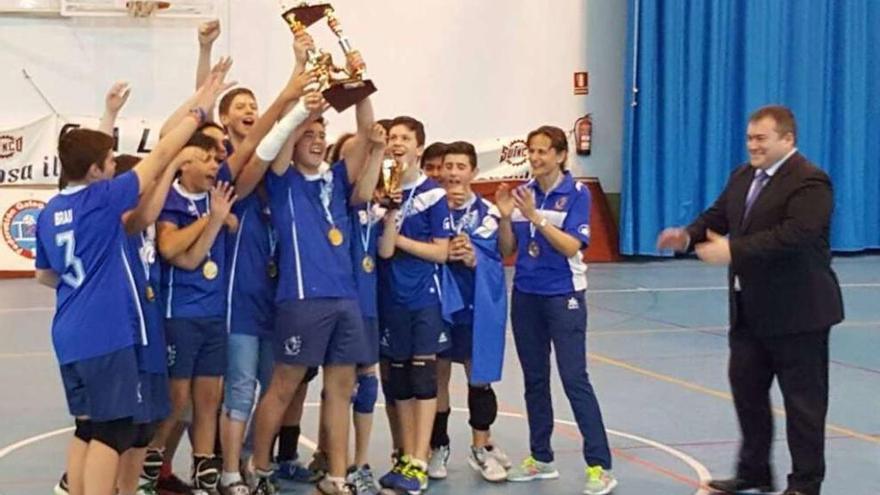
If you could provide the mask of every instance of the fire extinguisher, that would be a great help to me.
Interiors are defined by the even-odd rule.
[[[575,144],[576,154],[586,156],[591,155],[592,120],[591,113],[584,116],[578,119],[575,123],[574,129],[575,139]]]

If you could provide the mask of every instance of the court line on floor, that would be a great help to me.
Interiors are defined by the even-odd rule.
[[[682,287],[663,287],[657,288],[639,287],[620,289],[587,289],[586,294],[607,294],[628,293],[681,292],[712,291],[726,291],[730,288],[727,286],[686,286]],[[880,288],[880,283],[845,283],[840,285],[841,288]]]
[[[592,360],[617,367],[661,381],[676,385],[701,393],[732,402],[734,397],[729,393],[706,387],[690,381],[667,375],[636,366],[629,363],[596,353],[587,353]],[[875,444],[880,444],[880,438],[866,434],[844,427],[830,423],[826,423],[826,429],[836,433]],[[777,407],[773,407],[773,413],[781,417],[785,417],[784,409]]]

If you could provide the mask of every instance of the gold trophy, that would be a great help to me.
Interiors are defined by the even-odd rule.
[[[403,199],[399,197],[402,190],[402,178],[408,167],[406,163],[402,163],[390,158],[383,160],[381,169],[380,184],[381,196],[380,194],[379,204],[387,208],[394,209],[400,209]]]
[[[352,48],[350,41],[343,33],[340,23],[330,3],[312,4],[302,3],[295,7],[288,9],[282,1],[283,17],[295,35],[320,20],[326,17],[328,27],[334,32],[347,59],[346,67],[336,67],[330,54],[321,49],[309,49],[306,71],[315,70],[318,75],[318,89],[329,104],[339,113],[366,98],[377,90],[372,80],[364,80],[365,65],[358,51]]]

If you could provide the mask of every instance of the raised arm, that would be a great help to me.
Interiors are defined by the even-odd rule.
[[[201,23],[198,28],[199,56],[197,64],[196,79],[196,89],[200,88],[204,83],[211,71],[211,55],[213,43],[215,42],[221,32],[219,20],[215,19]]]
[[[199,126],[205,121],[207,112],[213,105],[219,95],[232,84],[223,82],[231,65],[231,61],[221,60],[213,70],[207,81],[199,90],[195,99],[196,106],[186,115],[190,116],[182,119],[166,136],[162,138],[150,154],[138,163],[133,170],[138,176],[141,191],[155,179],[172,159],[182,148]]]
[[[114,135],[115,122],[119,112],[126,103],[130,93],[130,88],[127,82],[120,81],[113,84],[105,97],[105,108],[99,123],[98,130],[112,136]]]
[[[184,149],[173,159],[170,165],[165,168],[158,179],[145,188],[136,207],[123,215],[123,222],[128,235],[143,231],[149,226],[155,223],[158,218],[176,174],[183,164],[192,157],[188,149]]]
[[[351,199],[352,204],[361,204],[369,201],[372,197],[377,185],[385,152],[387,139],[384,127],[379,124],[374,124],[370,138],[370,151],[366,158],[367,162],[361,171],[360,176],[356,182]]]

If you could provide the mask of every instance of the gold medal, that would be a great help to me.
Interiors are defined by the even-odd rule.
[[[372,273],[375,268],[375,262],[372,256],[368,254],[365,254],[362,260],[362,267],[365,273]]]
[[[327,236],[331,244],[335,247],[342,245],[344,237],[342,231],[337,228],[338,227],[333,226],[328,232]]]
[[[156,297],[155,292],[152,286],[151,285],[147,285],[145,289],[145,295],[146,299],[149,303],[156,299],[154,298]]]
[[[535,258],[539,256],[540,254],[540,248],[536,240],[531,240],[528,245],[527,250],[528,254],[532,257]]]
[[[219,269],[217,264],[213,260],[209,259],[203,264],[203,270],[202,268],[203,276],[208,280],[213,280],[217,277],[219,273]]]
[[[274,260],[269,260],[268,264],[267,265],[267,273],[269,277],[273,279],[277,277],[278,273],[278,269],[277,265]]]

